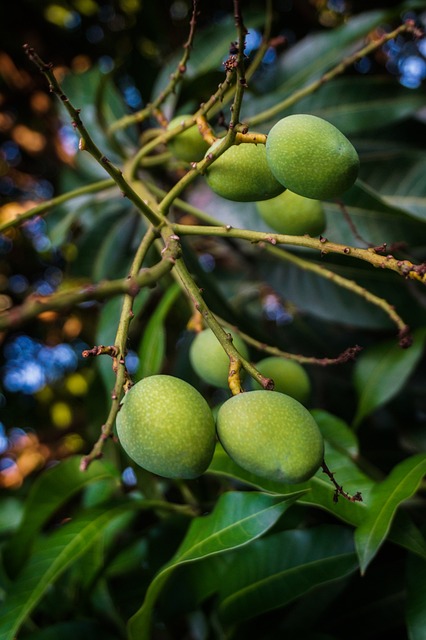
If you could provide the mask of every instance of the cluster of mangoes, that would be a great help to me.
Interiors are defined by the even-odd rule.
[[[309,114],[297,114],[285,117],[277,122],[270,130],[265,144],[245,143],[232,145],[207,168],[206,177],[208,184],[215,193],[226,199],[242,202],[256,202],[259,213],[271,228],[280,233],[294,235],[319,235],[325,229],[325,218],[321,201],[338,197],[356,181],[359,168],[358,154],[352,144],[335,126],[323,119]],[[169,142],[173,154],[180,159],[198,161],[214,152],[221,142],[220,138],[209,147],[200,135],[197,129],[193,127],[184,131]],[[188,115],[172,120],[169,126],[173,128]]]
[[[307,402],[310,392],[310,380],[304,369],[297,362],[269,356],[255,365],[263,376],[274,378],[275,391],[263,390],[259,385],[253,384],[254,389],[232,396],[220,406],[215,419],[206,399],[188,382],[170,375],[155,375],[142,379],[127,392],[117,419],[117,432],[120,443],[131,458],[144,469],[168,478],[196,478],[207,469],[212,459],[217,437],[229,456],[242,468],[261,477],[291,484],[303,482],[315,474],[323,460],[323,439],[317,424],[303,403]],[[229,359],[211,329],[206,329],[197,334],[191,345],[190,358],[194,370],[206,383],[223,388],[228,384]],[[248,358],[247,347],[240,337],[230,332],[235,346],[242,357]]]

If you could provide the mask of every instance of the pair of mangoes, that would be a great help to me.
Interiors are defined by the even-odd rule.
[[[192,385],[178,378],[167,375],[154,375],[141,380],[128,391],[117,418],[117,433],[121,444],[130,457],[143,468],[159,475],[171,478],[193,478],[199,476],[208,468],[213,455],[217,436],[228,454],[238,465],[250,472],[269,479],[294,484],[307,480],[318,470],[323,458],[323,440],[317,424],[307,409],[299,401],[287,394],[279,391],[254,390],[238,394],[225,401],[218,411],[216,424],[211,410],[205,399]],[[198,335],[208,335],[208,330]]]
[[[298,114],[285,117],[276,123],[268,134],[266,144],[243,143],[231,146],[206,169],[207,182],[214,192],[227,199],[241,202],[252,201],[256,202],[260,214],[270,227],[280,233],[299,235],[304,233],[319,235],[325,229],[325,217],[320,201],[338,197],[356,181],[359,168],[358,154],[352,144],[336,127],[321,118],[307,114]],[[171,148],[175,155],[184,159],[198,160],[213,153],[221,141],[217,140],[209,149],[195,128],[186,130],[171,141]],[[169,126],[176,126],[178,119],[174,119]]]

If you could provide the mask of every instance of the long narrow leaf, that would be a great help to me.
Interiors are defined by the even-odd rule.
[[[344,577],[357,569],[358,565],[351,530],[337,526],[323,526],[312,529],[285,531],[255,542],[250,548],[239,551],[228,569],[228,576],[219,594],[219,616],[227,623],[235,624],[286,604],[319,585]]]
[[[54,513],[73,496],[90,483],[104,479],[109,479],[113,482],[118,480],[118,474],[114,469],[98,461],[94,462],[84,474],[79,470],[80,458],[76,456],[63,461],[40,475],[33,485],[25,504],[24,516],[18,530],[7,546],[4,556],[5,565],[11,577],[17,574],[31,550],[32,542],[45,523],[49,520]]]
[[[386,538],[397,509],[402,502],[413,495],[426,472],[426,454],[418,454],[407,459],[395,467],[387,478],[382,482],[376,485],[370,494],[368,513],[364,521],[357,529],[355,533],[355,542],[362,572],[364,572]]]
[[[354,420],[354,424],[356,428],[365,417],[397,395],[403,387],[419,361],[422,355],[426,338],[426,328],[415,332],[412,346],[407,349],[403,349],[394,341],[375,346],[363,352],[357,360],[355,367],[354,380],[359,398],[358,408]]]
[[[192,523],[182,544],[170,562],[163,567],[150,584],[143,604],[130,620],[128,626],[130,640],[136,640],[149,637],[149,632],[153,608],[160,593],[169,576],[175,568],[183,564],[189,563],[245,545],[260,536],[273,526],[278,519],[291,504],[304,493],[299,491],[283,496],[275,496],[259,493],[229,492],[222,495],[212,513],[208,516],[196,518]]]
[[[127,509],[135,507],[132,503],[86,512],[70,523],[65,525],[50,536],[42,540],[35,549],[33,554],[16,581],[12,585],[10,590],[0,610],[0,640],[12,640],[23,623],[31,613],[52,583],[79,557],[93,544],[105,528],[114,519],[121,515]]]
[[[145,329],[139,350],[140,363],[137,374],[137,378],[142,378],[151,375],[158,374],[161,370],[165,354],[166,344],[166,330],[164,324],[167,316],[176,300],[180,294],[180,289],[177,284],[173,284],[167,290],[149,320]]]

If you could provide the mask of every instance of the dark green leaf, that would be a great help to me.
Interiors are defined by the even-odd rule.
[[[136,377],[139,379],[151,375],[158,374],[161,370],[165,354],[166,346],[166,330],[164,325],[166,318],[170,311],[174,303],[181,293],[180,287],[176,284],[172,284],[167,290],[151,316],[145,328],[139,350],[139,355],[140,363]]]
[[[159,595],[170,574],[177,566],[209,557],[216,554],[245,545],[269,530],[277,520],[291,504],[301,496],[303,492],[297,491],[284,496],[276,496],[260,493],[229,492],[222,495],[216,505],[214,510],[210,515],[197,518],[192,522],[187,534],[175,555],[159,572],[149,586],[144,602],[140,608],[129,621],[129,639],[134,640],[144,637],[149,637],[152,610]]]
[[[420,454],[407,459],[395,467],[384,481],[375,485],[370,494],[368,502],[368,514],[355,532],[355,542],[362,572],[364,572],[371,561],[375,556],[386,538],[398,506],[413,495],[426,472],[426,454]]]
[[[359,398],[358,407],[353,423],[356,428],[365,417],[397,395],[404,386],[417,365],[422,355],[426,338],[426,328],[415,332],[412,346],[406,349],[402,349],[395,340],[382,344],[378,344],[362,352],[356,361],[354,373],[354,382]]]
[[[289,603],[319,585],[342,578],[356,570],[358,565],[350,530],[336,526],[325,526],[304,530],[285,531],[259,540],[235,554],[219,594],[219,615],[227,624],[234,624]]]
[[[5,562],[8,570],[12,576],[18,572],[31,550],[32,542],[44,525],[61,506],[90,483],[105,479],[114,482],[118,482],[118,473],[112,468],[96,460],[84,473],[79,470],[80,460],[78,456],[67,459],[42,473],[34,483],[25,504],[25,510],[20,527],[8,545],[5,557]]]
[[[133,504],[123,505],[95,510],[79,515],[70,523],[63,526],[48,537],[39,541],[35,547],[32,555],[17,579],[12,585],[0,610],[0,616],[2,621],[0,629],[0,640],[12,640],[23,623],[31,613],[51,584],[98,539],[100,535],[113,519],[119,516]]]

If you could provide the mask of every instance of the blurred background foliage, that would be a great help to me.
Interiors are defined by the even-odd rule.
[[[0,388],[0,535],[5,551],[0,586],[5,591],[41,530],[52,532],[70,513],[75,520],[75,536],[87,535],[78,563],[70,564],[75,550],[66,546],[67,559],[50,578],[56,585],[46,594],[38,584],[32,587],[41,603],[21,634],[34,640],[52,637],[124,637],[124,623],[138,608],[155,573],[170,559],[187,530],[186,515],[164,518],[155,511],[131,510],[131,500],[162,498],[185,502],[192,493],[208,512],[226,488],[250,487],[285,494],[284,488],[264,486],[228,467],[219,450],[209,475],[187,487],[155,481],[131,464],[118,447],[108,444],[105,468],[96,462],[90,475],[78,480],[78,456],[89,451],[107,414],[114,377],[108,358],[84,359],[81,352],[95,344],[113,344],[120,308],[119,298],[100,303],[87,302],[69,310],[46,312],[19,329],[1,335]],[[332,367],[307,366],[313,385],[311,405],[325,431],[337,479],[353,491],[368,491],[399,465],[426,452],[426,374],[422,360],[426,335],[425,295],[421,285],[343,257],[318,255],[303,249],[295,253],[355,281],[393,304],[415,333],[414,347],[403,352],[398,346],[395,327],[381,310],[331,282],[242,243],[195,236],[184,241],[187,262],[215,313],[257,339],[291,352],[323,358],[335,356],[356,343],[365,350],[356,362]],[[0,5],[0,225],[49,198],[108,177],[90,158],[78,152],[78,138],[66,114],[50,95],[44,79],[24,56],[22,45],[29,42],[44,60],[52,61],[64,87],[94,139],[115,163],[135,153],[144,130],[158,124],[151,120],[108,137],[105,132],[116,119],[145,107],[165,86],[180,57],[191,13],[190,0],[146,2],[142,0],[24,0]],[[251,609],[257,636],[265,639],[302,629],[305,638],[390,638],[425,639],[426,621],[413,595],[416,590],[426,598],[426,582],[418,573],[424,565],[424,491],[410,503],[420,560],[405,557],[407,544],[385,546],[361,583],[347,525],[361,526],[355,505],[327,506],[332,486],[322,495],[319,479],[312,499],[304,498],[273,526],[267,537],[249,545],[243,555],[226,554],[201,561],[202,571],[178,566],[159,603],[158,638],[242,638],[253,632],[253,621],[244,622]],[[398,258],[424,262],[426,245],[425,116],[426,41],[401,34],[284,112],[308,112],[329,119],[349,137],[361,156],[360,181],[343,197],[357,234],[334,202],[324,203],[327,219],[326,235],[333,241],[358,246],[387,244]],[[125,276],[145,226],[131,204],[112,188],[69,202],[0,235],[0,313],[23,301],[31,293],[43,296],[89,282]],[[412,0],[402,3],[337,0],[276,0],[272,33],[277,45],[269,47],[245,97],[242,117],[249,120],[320,76],[364,43],[375,40],[407,18],[426,26],[426,2]],[[136,379],[162,370],[194,383],[215,407],[228,395],[202,384],[191,369],[187,350],[194,334],[186,329],[190,309],[169,280],[138,295],[125,364]],[[230,1],[200,2],[196,40],[183,82],[163,105],[166,116],[194,111],[217,88],[235,31]],[[279,555],[289,546],[282,563],[289,573],[292,562],[299,567],[292,594],[273,605],[229,604],[227,597],[244,589],[244,565],[266,557],[263,542]],[[233,226],[268,231],[253,205],[221,201],[200,179],[183,195],[188,203]],[[261,42],[265,3],[253,1],[242,6],[248,31],[246,55],[253,57]],[[381,524],[388,530],[399,502],[413,494],[422,476],[423,458],[417,460],[413,492],[403,486],[403,471],[385,495],[396,501]],[[172,163],[165,171],[155,168],[148,178],[166,192],[184,169]],[[62,477],[64,495],[53,497],[48,479],[57,462],[68,458]],[[329,578],[324,582],[310,570],[304,575],[303,543],[310,562],[322,561]],[[94,544],[84,518],[87,510],[102,532],[103,548]],[[229,117],[228,105],[211,120],[218,132]],[[191,214],[174,207],[172,214],[178,221],[196,223]],[[358,560],[368,564],[368,545],[358,542]],[[229,564],[237,584],[222,587]],[[303,582],[319,586],[314,599],[302,589]],[[39,510],[39,524],[29,525],[33,510]],[[307,539],[298,543],[296,530],[305,530]],[[273,120],[261,122],[258,129],[267,132]],[[21,600],[23,620],[32,609]],[[271,600],[273,579],[262,597]],[[46,559],[55,558],[48,538]],[[325,542],[335,540],[335,558]],[[243,544],[239,527],[234,546]],[[253,362],[262,355],[252,348]]]

